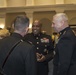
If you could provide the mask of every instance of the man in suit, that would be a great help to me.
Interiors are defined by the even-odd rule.
[[[76,75],[76,39],[75,35],[70,27],[69,28],[68,22],[68,18],[66,14],[64,13],[59,13],[53,16],[52,26],[54,29],[54,30],[60,34],[59,39],[56,45],[55,50],[55,54],[53,63],[54,63],[53,75]]]
[[[14,24],[14,33],[10,34],[12,35],[1,40],[0,41],[0,65],[1,67],[5,59],[13,45],[14,45],[19,41],[21,40],[23,41],[19,43],[14,49],[9,56],[3,68],[5,74],[8,75],[36,75],[36,58],[35,49],[33,45],[27,42],[25,42],[21,39],[23,39],[24,35],[26,35],[28,31],[29,21],[29,20],[26,16],[23,15],[17,16],[15,20],[13,26]]]
[[[42,24],[38,21],[40,20],[35,20],[32,25],[32,33],[27,34],[24,39],[24,40],[29,41],[35,45],[37,58],[37,75],[48,75],[48,63],[53,57],[53,51],[54,49],[53,44],[51,38],[51,36],[41,32],[41,30]]]

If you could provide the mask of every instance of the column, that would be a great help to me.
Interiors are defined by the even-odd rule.
[[[0,7],[5,7],[6,5],[6,0],[0,0]]]
[[[55,4],[55,0],[35,0],[34,4],[35,2],[35,5],[50,5]]]
[[[56,0],[56,4],[64,4],[64,0]]]
[[[76,4],[76,0],[64,0],[65,2],[65,4]]]
[[[25,0],[7,0],[7,6],[14,6],[12,7],[21,6],[25,6]]]
[[[27,17],[28,17],[30,21],[29,28],[29,33],[32,32],[32,28],[33,16],[33,11],[27,11],[25,12]]]
[[[6,27],[5,24],[5,19],[6,13],[0,13],[0,28],[5,28]]]
[[[26,6],[30,6],[34,5],[34,0],[26,0]]]

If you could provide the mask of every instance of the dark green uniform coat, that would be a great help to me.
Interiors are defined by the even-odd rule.
[[[60,37],[55,49],[55,53],[54,62],[54,66],[53,75],[76,75],[76,37],[72,31],[68,26],[67,28],[66,28],[60,32]]]
[[[36,57],[34,49],[35,49],[34,46],[26,42],[22,42],[18,44],[14,49],[8,58],[5,64],[3,69],[5,74],[8,75],[36,75]],[[2,66],[3,62],[7,55],[12,46],[17,42],[22,39],[22,36],[16,33],[13,33],[12,35],[8,37],[1,40],[0,41],[0,66]]]

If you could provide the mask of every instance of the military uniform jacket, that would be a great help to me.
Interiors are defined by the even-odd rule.
[[[67,28],[60,32],[61,33],[58,43],[56,44],[55,51],[55,55],[54,60],[53,63],[54,61],[54,66],[53,75],[76,75],[76,38],[74,34],[70,28],[68,26]]]
[[[44,34],[40,33],[39,35],[35,35],[32,33],[30,33],[26,35],[24,39],[24,40],[29,41],[35,45],[36,51],[37,52],[46,56],[46,60],[43,62],[37,62],[38,64],[37,63],[38,67],[39,73],[38,71],[39,74],[37,75],[47,75],[48,71],[48,61],[50,61],[53,57],[53,52],[54,48],[51,38],[51,36]]]
[[[18,44],[14,49],[8,58],[3,69],[5,74],[8,75],[36,75],[36,57],[34,49],[35,49],[34,46],[26,42],[22,42]],[[5,59],[11,47],[17,42],[22,39],[22,36],[16,33],[13,33],[12,35],[8,37],[1,40],[0,41],[0,68],[2,66],[3,62]]]

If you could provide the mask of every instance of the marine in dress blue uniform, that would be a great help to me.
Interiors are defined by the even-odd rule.
[[[69,26],[68,23],[68,19],[67,15],[63,13],[60,13],[55,15],[54,14],[52,26],[55,30],[57,32],[61,35],[60,36],[55,48],[55,54],[53,63],[54,63],[53,75],[76,75],[76,37],[72,30]]]
[[[33,23],[32,29],[32,33],[27,34],[24,39],[26,41],[28,41],[35,45],[37,58],[37,75],[48,75],[48,63],[53,57],[53,53],[54,47],[52,41],[51,36],[46,34],[41,33],[41,24],[38,20],[34,20],[36,21]]]
[[[17,45],[9,56],[3,68],[5,74],[8,75],[36,75],[36,62],[37,64],[36,59],[35,49],[33,45],[23,41],[21,42]],[[17,18],[16,18],[14,23],[15,27],[14,25],[15,28],[14,33],[12,33],[9,37],[3,38],[5,39],[0,40],[0,67],[1,67],[6,57],[10,51],[10,50],[12,47],[13,46],[19,41],[23,39],[24,35],[26,35],[27,31],[28,31],[29,19],[25,16],[24,16],[20,15],[22,16],[17,16]]]

